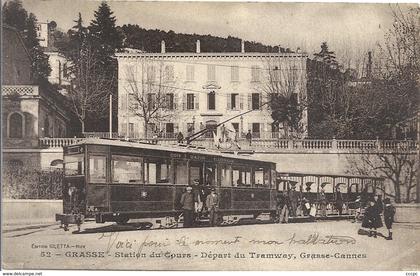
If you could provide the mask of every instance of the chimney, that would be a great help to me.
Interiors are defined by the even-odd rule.
[[[165,41],[163,39],[161,42],[161,53],[166,53]]]
[[[245,53],[245,45],[243,40],[241,40],[241,53]]]
[[[200,40],[197,40],[196,45],[196,53],[200,53]]]
[[[372,53],[370,50],[368,53],[368,58],[367,71],[366,75],[367,79],[371,79],[372,77]]]

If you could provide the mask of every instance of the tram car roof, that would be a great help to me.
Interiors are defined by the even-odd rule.
[[[324,177],[341,178],[339,177],[346,178],[359,178],[375,180],[384,180],[384,178],[383,177],[379,177],[364,175],[353,175],[347,174],[349,175],[332,174],[317,172],[280,172],[279,170],[278,175],[279,178],[284,177],[303,177],[307,176]]]
[[[265,160],[257,158],[254,156],[244,155],[240,155],[232,153],[224,153],[217,151],[204,148],[199,148],[192,146],[173,144],[175,145],[163,145],[140,142],[119,140],[112,139],[94,138],[88,138],[66,147],[72,147],[82,145],[96,145],[113,146],[133,148],[165,151],[179,153],[189,153],[202,155],[215,156],[232,159],[237,159],[242,160],[262,162],[273,164],[277,164],[274,162]]]

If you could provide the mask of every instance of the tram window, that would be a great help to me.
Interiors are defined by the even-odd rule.
[[[145,183],[149,184],[164,183],[168,183],[170,182],[170,178],[169,174],[170,170],[170,164],[168,160],[162,159],[148,159],[144,161],[145,167],[144,166],[145,177]]]
[[[216,174],[217,176],[217,171],[215,166],[211,164],[206,164],[205,169],[205,185],[209,185],[211,186],[215,185],[216,181],[215,180]]]
[[[197,183],[202,184],[201,182],[200,171],[201,167],[197,166],[190,165],[190,183],[188,184],[192,185],[196,183],[194,182],[199,182]]]
[[[243,170],[242,173],[242,179],[243,183],[247,186],[250,186],[251,184],[251,171],[249,170]]]
[[[175,181],[175,184],[180,184],[184,185],[187,184],[187,176],[188,178],[187,169],[187,163],[186,161],[178,160],[174,160]]]
[[[258,187],[262,186],[266,186],[266,182],[264,180],[264,168],[260,168],[255,168],[255,185]]]
[[[240,187],[241,186],[250,186],[251,184],[251,170],[247,168],[239,167],[234,167],[232,168],[233,172],[233,185],[236,186]]]
[[[113,156],[112,167],[113,183],[142,183],[142,158],[135,157],[117,156]]]
[[[234,187],[240,186],[242,185],[240,177],[240,172],[238,168],[233,168],[232,171],[232,182]]]
[[[72,155],[70,156],[65,156],[64,159],[65,175],[68,176],[83,175],[84,173],[84,160],[83,155]]]
[[[231,166],[226,164],[222,164],[221,167],[221,185],[225,187],[233,186],[232,185],[232,181]]]
[[[91,156],[89,160],[89,170],[90,182],[98,182],[102,183],[106,182],[106,157],[104,156]]]

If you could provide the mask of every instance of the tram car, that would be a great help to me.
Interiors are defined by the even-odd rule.
[[[159,227],[172,227],[178,224],[181,213],[180,199],[187,186],[192,186],[194,192],[202,196],[202,202],[213,187],[219,196],[219,216],[224,220],[231,220],[232,216],[243,215],[257,216],[264,213],[275,216],[277,188],[275,163],[258,160],[251,157],[175,145],[169,146],[114,140],[89,138],[78,143],[64,148],[63,212],[56,215],[56,220],[61,222],[65,229],[71,224],[81,225],[86,217],[94,217],[97,223],[114,222],[121,224],[127,223],[130,219],[149,219],[154,223],[159,222]]]
[[[334,203],[337,202],[337,193],[340,192],[344,210],[343,214],[354,214],[359,207],[365,207],[367,203],[368,199],[373,199],[374,194],[379,194],[383,196],[384,184],[384,179],[380,177],[376,177],[357,175],[343,175],[323,174],[309,173],[287,172],[278,172],[277,176],[278,188],[279,191],[286,191],[295,190],[298,194],[299,202],[309,203],[309,206],[319,205],[320,201],[320,193],[321,189],[324,191],[327,204],[328,204],[327,215],[335,215],[339,213]]]

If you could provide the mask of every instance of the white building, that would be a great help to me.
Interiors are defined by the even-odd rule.
[[[38,38],[40,46],[43,47],[48,47],[49,30],[48,27],[49,23],[47,22],[38,22],[37,26],[36,27],[37,38]]]
[[[161,53],[122,53],[116,54],[118,61],[118,93],[119,97],[118,120],[118,133],[122,136],[143,138],[145,133],[144,112],[137,111],[151,106],[146,105],[149,101],[159,101],[159,94],[165,94],[166,104],[166,111],[156,110],[156,113],[167,114],[171,116],[159,116],[149,122],[147,134],[151,137],[151,130],[156,130],[164,133],[166,137],[173,137],[177,132],[182,132],[184,137],[193,131],[197,131],[205,127],[211,127],[219,123],[249,110],[253,111],[238,117],[229,122],[242,136],[250,130],[255,138],[271,138],[279,133],[278,127],[272,125],[273,120],[267,102],[269,92],[272,86],[281,86],[296,97],[306,96],[306,63],[307,55],[300,53],[256,53],[246,52],[242,43],[242,52],[218,53],[200,53],[200,41],[197,41],[196,53],[166,53],[165,44],[162,40]],[[307,122],[306,111],[302,120],[305,127]],[[139,94],[144,97],[135,97]],[[280,136],[282,131],[280,126]]]
[[[70,84],[69,66],[69,62],[64,55],[60,53],[57,51],[48,51],[44,53],[49,56],[48,57],[48,61],[51,68],[51,72],[48,78],[48,81],[53,84],[57,84],[62,88],[63,92]]]

